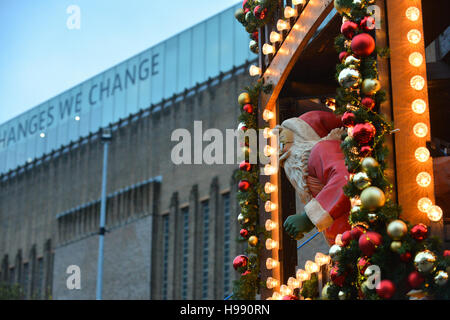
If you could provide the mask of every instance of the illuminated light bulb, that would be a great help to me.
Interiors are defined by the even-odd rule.
[[[416,149],[415,154],[416,159],[420,162],[425,162],[429,159],[430,155],[430,154],[429,150],[425,147],[420,147]]]
[[[269,164],[267,164],[266,166],[265,164],[264,170],[264,174],[267,175],[272,175],[277,173],[277,168]]]
[[[276,191],[277,190],[277,186],[269,182],[266,182],[264,187],[265,193],[269,194]]]
[[[267,288],[271,289],[277,287],[279,283],[278,280],[271,277],[268,277],[266,281],[266,284]]]
[[[419,114],[423,114],[425,112],[426,108],[426,102],[423,100],[421,99],[417,99],[412,102],[412,109],[415,113]]]
[[[342,238],[342,234],[338,234],[337,236],[336,234],[335,243],[336,244],[340,246],[343,246]]]
[[[315,263],[319,266],[325,265],[329,263],[331,259],[328,255],[326,255],[320,252],[317,252],[315,256]]]
[[[440,221],[442,219],[443,213],[442,209],[438,206],[437,205],[433,205],[429,210],[427,213],[427,216],[431,221],[436,222]]]
[[[424,198],[419,199],[418,204],[418,209],[422,212],[426,213],[430,210],[433,205],[432,201],[428,198],[424,197]]]
[[[409,57],[409,61],[412,66],[418,67],[422,65],[423,61],[423,57],[421,53],[417,52],[412,52]]]
[[[288,24],[290,23],[284,20],[280,19],[277,22],[277,30],[281,32],[282,31],[289,29],[290,25]]]
[[[420,138],[426,137],[428,133],[428,127],[426,124],[422,123],[418,123],[413,127],[413,131],[416,136]]]
[[[271,220],[272,219],[267,219],[265,223],[265,227],[267,231],[271,231],[275,229],[277,227],[277,223]]]
[[[275,116],[273,112],[267,109],[265,109],[263,113],[263,119],[266,121],[268,121],[274,118],[274,116]]]
[[[298,13],[296,9],[289,6],[286,6],[284,12],[284,14],[285,18],[289,19],[290,18],[295,17],[299,14]]]
[[[270,238],[269,237],[266,241],[266,248],[267,250],[271,250],[277,248],[278,244],[278,242]]]
[[[272,296],[272,300],[280,300],[282,299],[282,295],[278,292],[274,292]]]
[[[305,268],[306,272],[310,273],[315,273],[319,271],[319,267],[315,262],[308,260],[305,264]]]
[[[419,43],[421,40],[422,35],[421,35],[420,31],[416,29],[411,29],[407,34],[407,38],[410,43],[415,44]]]
[[[43,132],[41,132],[40,135],[41,138],[45,138],[45,133]]]
[[[361,206],[362,202],[360,198],[358,197],[353,197],[355,198],[350,198],[351,204],[352,207],[357,206]]]
[[[266,157],[270,157],[272,155],[276,152],[276,149],[268,145],[267,144],[264,148],[264,154]]]
[[[416,7],[409,7],[406,11],[405,13],[407,18],[411,21],[417,21],[419,19],[420,15],[420,10]]]
[[[297,279],[293,277],[289,277],[287,284],[290,289],[293,290],[300,287],[300,281]]]
[[[302,5],[304,2],[304,0],[292,0],[293,5]]]
[[[265,139],[268,139],[274,136],[274,134],[271,128],[265,128],[263,132],[263,135]]]
[[[304,270],[302,269],[298,269],[296,272],[296,276],[298,280],[304,282],[302,281],[306,281],[310,279],[310,274]]]
[[[276,51],[275,50],[274,46],[271,45],[267,43],[263,45],[263,54],[266,55],[272,54]]]
[[[266,268],[269,270],[276,268],[279,266],[279,262],[278,261],[271,258],[268,258],[266,261]]]
[[[265,210],[266,212],[270,212],[275,210],[277,209],[277,205],[269,200],[265,202]]]
[[[425,80],[422,76],[418,75],[411,77],[410,83],[411,87],[416,90],[419,91],[423,89],[425,85]]]
[[[280,41],[281,41],[281,35],[275,31],[272,31],[270,34],[270,42],[272,43],[276,43]]]
[[[257,76],[261,75],[261,68],[258,67],[254,65],[251,65],[249,69],[249,72],[250,76]]]
[[[75,116],[75,120],[78,121],[80,121],[81,117],[80,119],[80,116]]]
[[[281,285],[280,290],[280,294],[281,292],[282,296],[287,296],[292,294],[293,292],[293,290],[286,285]]]
[[[426,172],[422,172],[417,175],[416,180],[419,186],[424,187],[428,187],[431,183],[431,181],[432,179],[430,174]]]

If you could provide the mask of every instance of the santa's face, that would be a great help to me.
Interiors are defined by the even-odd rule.
[[[279,136],[280,146],[280,155],[281,155],[288,151],[292,145],[294,136],[292,131],[288,129],[282,129]]]

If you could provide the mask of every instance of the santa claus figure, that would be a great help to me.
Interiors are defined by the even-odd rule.
[[[349,198],[344,195],[343,188],[347,183],[349,178],[349,173],[345,165],[344,156],[340,147],[341,139],[344,129],[340,118],[329,112],[321,111],[310,111],[297,118],[293,118],[286,120],[278,127],[280,136],[280,163],[284,168],[287,176],[305,206],[303,212],[289,216],[284,223],[285,230],[291,237],[298,240],[315,227],[320,231],[324,231],[325,237],[330,245],[334,244],[336,236],[351,228],[348,222],[348,215],[351,208]]]

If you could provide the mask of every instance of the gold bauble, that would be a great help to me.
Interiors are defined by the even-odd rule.
[[[442,270],[439,270],[434,278],[435,283],[440,286],[444,286],[448,281],[448,273]]]
[[[387,232],[390,237],[395,240],[400,240],[407,232],[407,225],[401,220],[395,220],[391,222],[390,222],[387,228]]]
[[[252,236],[250,237],[249,237],[248,241],[249,245],[253,246],[254,248],[258,243],[258,238],[256,236]]]
[[[341,251],[343,249],[338,245],[334,244],[336,245],[332,245],[329,250],[329,254],[332,260],[336,262],[337,256]]]
[[[371,181],[367,174],[364,172],[359,172],[353,176],[353,182],[358,189],[362,190],[370,186],[371,185]]]
[[[248,93],[244,92],[245,93],[241,93],[238,98],[238,101],[241,106],[244,106],[245,104],[249,104],[251,101],[250,95]]]
[[[379,164],[376,159],[375,159],[371,157],[367,157],[362,160],[361,164],[363,171],[367,172],[368,171],[373,168],[377,168],[379,165]]]
[[[392,251],[397,252],[399,251],[402,245],[402,242],[400,241],[393,241],[390,246],[390,247]]]
[[[363,190],[360,197],[362,203],[362,207],[367,209],[370,210],[374,210],[380,207],[381,207],[385,204],[386,198],[384,192],[380,189],[376,187],[371,186]]]
[[[322,290],[322,294],[321,299],[324,300],[329,300],[328,290],[330,286],[330,282],[327,282],[323,288]]]
[[[380,82],[376,79],[364,79],[362,83],[361,90],[364,94],[369,95],[373,95],[378,91],[380,90],[381,86]]]
[[[427,273],[432,272],[435,268],[436,256],[432,252],[428,250],[424,250],[416,254],[415,258],[414,259],[414,263],[417,270],[422,273]]]

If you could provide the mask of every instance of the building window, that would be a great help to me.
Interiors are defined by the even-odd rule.
[[[222,196],[223,204],[224,229],[224,248],[223,252],[224,252],[223,260],[224,264],[223,275],[223,279],[224,297],[228,296],[231,292],[230,291],[230,266],[231,262],[230,257],[230,231],[231,223],[230,200],[230,194],[228,193]]]
[[[43,274],[44,276],[43,267],[43,258],[41,257],[42,258],[38,258],[37,263],[38,270],[37,279],[37,285],[36,292],[37,298],[41,298],[41,294],[43,285]]]
[[[187,300],[188,284],[188,268],[189,242],[188,244],[189,236],[189,209],[190,208],[186,207],[181,210],[183,222],[182,239],[182,299]]]
[[[165,215],[164,217],[163,215],[163,289],[162,296],[164,300],[167,300],[168,294],[168,271],[169,239],[169,215]]]
[[[14,284],[16,280],[15,277],[15,269],[16,268],[12,267],[10,269],[10,283],[13,284]]]
[[[208,254],[209,244],[209,201],[203,201],[201,207],[203,221],[202,240],[202,259],[203,257],[202,264],[202,299],[206,299],[208,296],[208,280],[209,258]]]
[[[28,263],[24,263],[23,268],[22,285],[25,297],[26,296],[27,296],[28,291],[29,279],[29,265]]]

